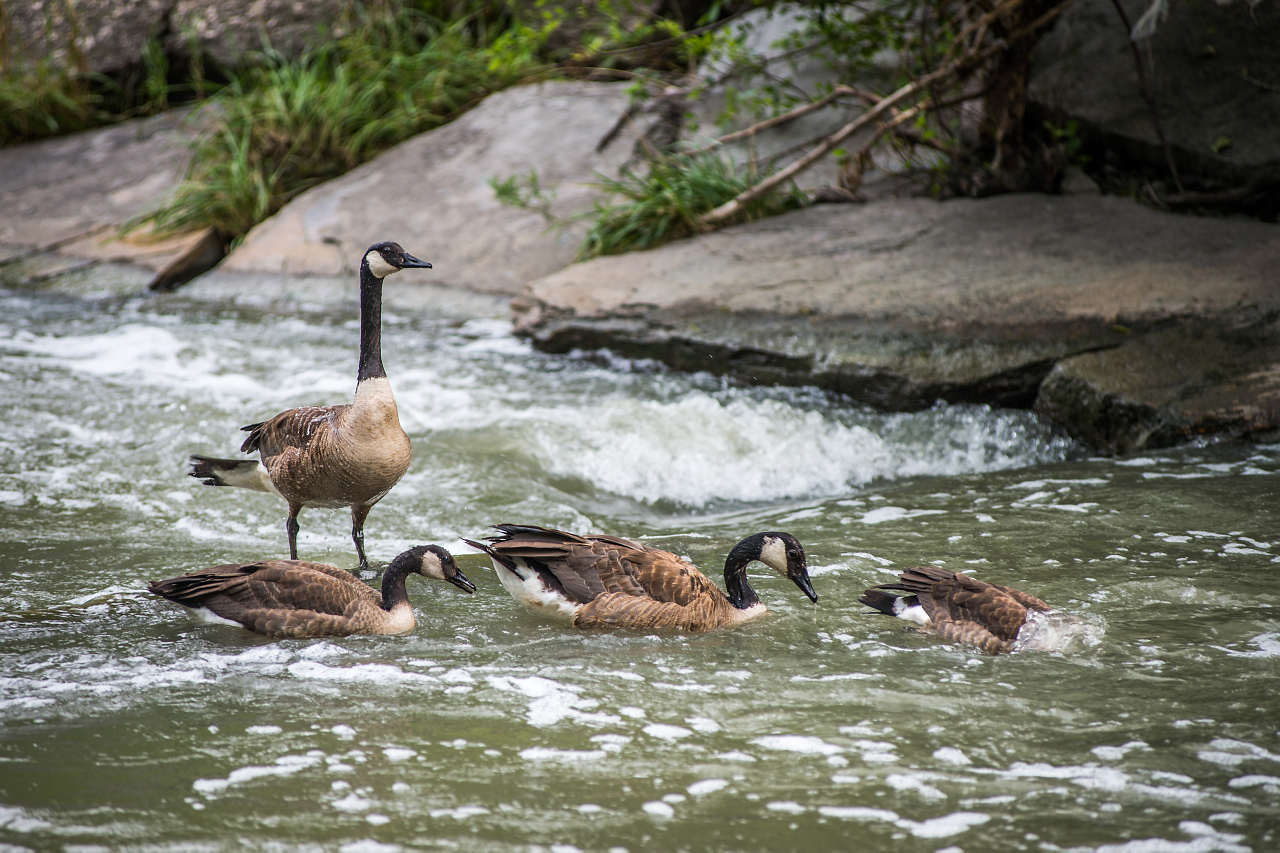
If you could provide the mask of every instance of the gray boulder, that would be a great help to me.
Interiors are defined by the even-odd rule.
[[[1255,435],[1280,428],[1280,335],[1269,321],[1280,309],[1280,229],[1259,222],[1188,218],[1160,212],[1115,197],[1027,195],[941,202],[921,199],[814,207],[644,252],[576,264],[535,282],[512,303],[516,329],[548,352],[607,347],[626,355],[659,359],[682,369],[708,370],[751,383],[818,385],[880,409],[913,410],[942,401],[1034,406],[1100,451],[1123,452],[1199,434]],[[1120,421],[1147,405],[1163,427],[1144,432]],[[1194,318],[1205,345],[1177,351],[1184,318]],[[1148,359],[1141,368],[1084,368],[1107,359],[1136,359],[1135,351]],[[1175,371],[1168,364],[1186,364],[1198,352],[1203,363]]]
[[[57,0],[31,0],[7,4],[13,43],[24,64],[31,68],[44,57],[59,66],[66,64],[72,44],[91,73],[115,74],[141,65],[145,45],[154,38],[169,55],[187,55],[193,41],[209,59],[228,67],[237,66],[244,51],[259,49],[267,39],[273,48],[291,57],[300,54],[304,47],[329,37],[342,22],[351,5],[344,0],[313,0],[304,4],[291,0],[79,0],[72,4]]]
[[[10,285],[51,287],[72,292],[138,291],[180,269],[180,260],[206,258],[206,268],[222,255],[219,245],[210,257],[209,234],[202,232],[157,239],[143,230],[121,239],[119,230],[128,220],[157,206],[180,182],[190,155],[191,128],[184,124],[185,111],[130,122],[0,150],[0,282]]]
[[[1228,7],[1188,0],[1171,0],[1169,14],[1150,38],[1140,43],[1147,79],[1180,171],[1189,176],[1228,186],[1280,181],[1280,2],[1263,2],[1250,9],[1243,1]],[[1080,122],[1081,133],[1108,147],[1125,166],[1164,173],[1166,161],[1146,102],[1142,99],[1127,33],[1110,0],[1076,0],[1034,50],[1030,96],[1049,112],[1059,111]],[[1145,0],[1120,0],[1132,24],[1147,7]]]
[[[509,89],[495,94],[452,123],[410,139],[347,174],[304,193],[270,219],[252,230],[222,264],[219,272],[333,276],[356,272],[365,249],[378,240],[393,239],[435,265],[431,278],[436,283],[483,292],[516,293],[531,281],[571,264],[582,237],[583,225],[550,231],[541,214],[500,204],[489,181],[536,171],[543,186],[556,191],[553,213],[564,218],[590,207],[597,194],[589,183],[610,172],[630,154],[630,141],[619,139],[599,153],[595,148],[626,107],[625,85],[549,82]]]

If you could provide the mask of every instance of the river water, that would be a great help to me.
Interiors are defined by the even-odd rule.
[[[290,406],[350,399],[358,334],[352,310],[262,310],[182,300],[90,300],[0,289],[0,850],[548,850],[1263,851],[1280,846],[1280,446],[1193,447],[1116,460],[1091,458],[1026,413],[953,406],[897,416],[850,409],[814,391],[749,389],[605,357],[546,357],[513,338],[502,318],[388,312],[383,353],[415,451],[410,473],[369,516],[369,557],[380,566],[409,545],[434,541],[454,550],[479,592],[410,578],[419,627],[405,636],[278,642],[198,618],[145,592],[145,583],[208,565],[282,555],[284,505],[269,495],[203,487],[183,473],[188,452],[233,455],[243,426]],[[788,530],[806,545],[819,604],[756,564],[750,578],[772,613],[757,623],[708,635],[585,634],[526,615],[461,540],[505,520],[638,537],[691,557],[717,579],[731,544],[756,530]],[[1064,654],[985,655],[917,633],[856,603],[862,589],[924,562],[1023,588],[1089,621],[1091,640]],[[312,510],[302,514],[301,555],[353,568],[347,513]]]

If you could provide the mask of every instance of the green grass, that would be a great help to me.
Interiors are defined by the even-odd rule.
[[[612,203],[598,202],[589,217],[591,224],[578,253],[578,259],[654,248],[668,242],[690,236],[702,230],[698,217],[731,199],[768,176],[751,168],[743,168],[714,154],[665,156],[654,161],[646,174],[625,170],[618,179],[606,179],[596,185],[622,200]],[[721,226],[754,220],[805,206],[806,198],[793,187],[788,190],[771,192],[747,206],[739,216]]]
[[[131,225],[150,223],[162,232],[212,226],[227,240],[239,237],[307,188],[341,175],[398,142],[445,123],[488,94],[515,81],[533,59],[528,43],[538,37],[532,32],[520,43],[477,25],[473,17],[442,23],[413,10],[403,10],[368,22],[343,39],[323,45],[293,62],[269,55],[262,64],[238,77],[209,101],[213,127],[197,142],[186,179],[165,206]]]

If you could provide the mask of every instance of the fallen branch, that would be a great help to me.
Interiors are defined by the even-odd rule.
[[[787,112],[761,121],[747,128],[718,137],[714,143],[689,152],[692,155],[703,154],[725,144],[754,135],[759,132],[792,121],[826,106],[842,95],[859,94],[850,87],[838,84],[831,93],[813,102],[799,106]]]
[[[795,161],[732,199],[700,217],[698,222],[705,227],[710,227],[735,215],[746,205],[770,192],[808,169],[836,148],[843,140],[872,123],[898,103],[944,79],[960,74],[992,55],[1004,46],[1001,41],[976,54],[959,59],[947,66],[908,83],[884,98],[861,115],[826,138],[812,150]]]

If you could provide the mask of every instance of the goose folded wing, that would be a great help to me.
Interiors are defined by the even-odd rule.
[[[1026,620],[1026,607],[1001,588],[968,577],[962,574],[953,574],[951,578],[937,581],[925,592],[919,594],[921,604],[934,622],[948,621],[974,623],[1004,642],[1013,642]]]
[[[345,616],[362,604],[373,601],[380,603],[382,597],[376,591],[355,579],[349,572],[319,563],[272,561],[258,564],[259,568],[245,579],[244,583],[228,593],[245,609],[266,609],[288,611],[306,611],[334,616]]]
[[[643,594],[659,602],[666,602],[683,607],[708,598],[724,598],[723,593],[692,564],[671,553],[654,549],[646,549],[638,554],[627,554],[624,562],[634,583],[643,590]]]
[[[307,446],[315,435],[330,428],[342,411],[349,408],[348,404],[330,406],[305,406],[282,412],[263,422],[242,427],[249,435],[242,444],[241,451],[246,453],[261,451],[265,459],[277,456],[293,448],[301,448]]]

